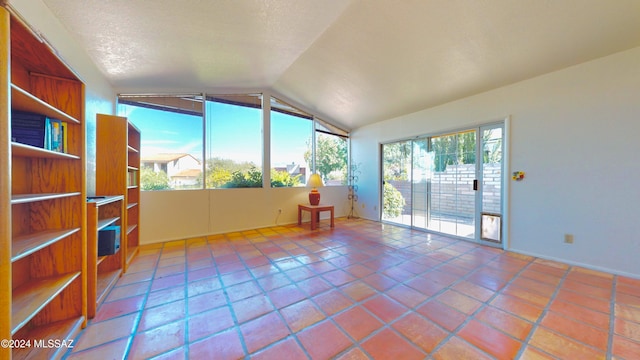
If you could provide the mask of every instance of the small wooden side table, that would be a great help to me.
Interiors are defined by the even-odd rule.
[[[328,205],[320,205],[298,204],[298,225],[301,225],[302,215],[302,211],[309,211],[311,216],[311,228],[312,230],[316,229],[320,220],[320,212],[325,211],[330,211],[330,221],[331,221],[330,225],[333,229],[334,225],[334,206],[332,205],[326,206]]]

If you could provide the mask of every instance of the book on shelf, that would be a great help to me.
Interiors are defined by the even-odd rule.
[[[127,186],[131,187],[132,186],[137,186],[137,174],[135,170],[129,170],[128,173]]]
[[[47,143],[47,117],[43,115],[32,113],[17,111],[11,111],[11,141],[46,149]]]
[[[67,153],[68,151],[68,142],[67,137],[68,139],[68,130],[67,123],[65,122],[61,122],[62,140],[62,151],[63,153]]]
[[[57,119],[53,119],[41,114],[12,110],[11,115],[11,141],[49,150],[60,152],[66,152],[67,123]]]
[[[49,150],[57,151],[58,152],[62,152],[62,148],[61,147],[62,143],[61,122],[60,120],[54,119],[50,119],[51,127],[51,147]]]

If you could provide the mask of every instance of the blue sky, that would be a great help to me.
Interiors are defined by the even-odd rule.
[[[211,147],[209,156],[215,156],[240,162],[249,161],[258,165],[262,164],[262,110],[207,101],[207,117],[211,124],[207,141]],[[160,153],[188,153],[199,159],[202,159],[202,117],[155,110],[135,106],[119,105],[119,115],[128,117],[141,131],[142,157]],[[271,157],[272,167],[282,166],[295,162],[299,164],[304,162],[303,155],[307,148],[307,142],[311,135],[312,121],[275,112],[272,112],[272,144]]]

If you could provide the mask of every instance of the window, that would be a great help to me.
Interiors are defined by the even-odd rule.
[[[275,98],[271,98],[271,167],[271,187],[280,187],[305,186],[308,178],[311,174],[311,170],[313,120],[312,116]]]
[[[262,94],[252,94],[248,95],[214,95],[206,97],[206,131],[207,135],[206,168],[206,188],[237,188],[262,187],[263,179],[262,167],[263,143],[262,126],[263,122],[262,111]]]
[[[118,114],[127,118],[142,132],[141,143],[141,189],[146,191],[153,190],[169,190],[202,188],[202,156],[203,152],[202,95],[163,96],[120,95],[118,106]]]
[[[316,119],[315,171],[323,178],[325,186],[338,185],[346,185],[348,176],[347,172],[348,156],[348,146],[346,132],[332,126],[322,120]]]
[[[127,118],[142,131],[141,156],[141,190],[213,189],[228,188],[257,188],[263,186],[263,156],[265,150],[269,150],[271,163],[270,170],[271,187],[283,187],[304,186],[312,173],[317,171],[321,175],[326,185],[346,185],[348,156],[348,133],[336,127],[278,99],[271,97],[270,128],[270,149],[265,149],[263,128],[264,124],[262,94],[243,94],[223,95],[200,94],[196,95],[119,95],[118,114]]]

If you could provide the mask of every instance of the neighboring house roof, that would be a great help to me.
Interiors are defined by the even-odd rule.
[[[201,162],[191,155],[186,153],[161,153],[142,157],[141,162],[166,163],[177,160],[181,158],[189,156],[195,159],[199,163]]]
[[[180,172],[171,176],[172,177],[195,177],[199,176],[202,172],[201,170],[197,169],[188,169]]]

